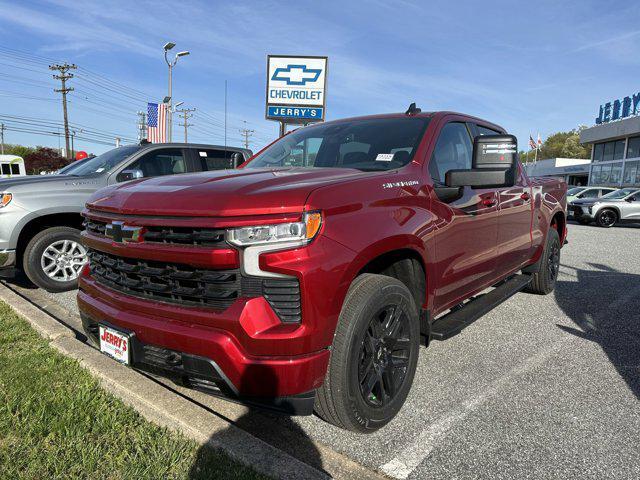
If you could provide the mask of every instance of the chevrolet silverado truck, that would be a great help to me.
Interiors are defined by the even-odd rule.
[[[251,156],[251,150],[222,146],[174,143],[170,144],[152,144],[147,142],[139,145],[129,145],[116,148],[94,158],[79,161],[64,168],[64,173],[57,175],[23,176],[0,180],[0,269],[13,271],[16,267],[21,268],[35,285],[51,292],[67,291],[77,287],[77,277],[87,260],[86,251],[79,240],[82,227],[81,212],[91,194],[102,187],[138,178],[204,171],[223,168],[233,168]]]
[[[406,113],[345,119],[299,128],[274,142],[236,170],[135,181],[98,191],[87,203],[83,241],[91,259],[81,274],[77,299],[86,335],[104,352],[124,364],[161,373],[189,387],[242,402],[294,414],[316,414],[344,429],[368,433],[382,427],[398,413],[413,383],[420,343],[447,339],[521,289],[546,295],[554,289],[566,232],[566,184],[554,179],[529,180],[518,161],[516,139],[499,126],[471,116],[447,112],[423,113],[413,105]]]

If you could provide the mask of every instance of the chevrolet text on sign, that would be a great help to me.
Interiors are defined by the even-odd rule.
[[[324,120],[326,81],[327,57],[305,57],[269,55],[267,65],[267,83],[266,118],[282,121],[286,123],[305,123],[313,121],[320,121]]]

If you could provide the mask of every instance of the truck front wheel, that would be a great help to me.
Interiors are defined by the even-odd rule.
[[[554,289],[559,271],[560,261],[560,238],[558,232],[555,228],[550,227],[547,235],[547,239],[538,272],[532,274],[532,279],[530,283],[525,289],[526,292],[544,295],[551,293]]]
[[[345,299],[337,326],[327,374],[323,385],[317,392],[315,411],[323,419],[339,427],[358,432],[370,433],[387,424],[398,412],[405,401],[412,384],[417,364],[420,336],[418,309],[408,288],[397,279],[383,275],[363,274],[355,279]]]
[[[48,228],[35,235],[26,246],[23,257],[23,269],[28,278],[37,286],[51,292],[61,292],[71,290],[77,287],[77,280],[82,268],[87,261],[87,251],[81,243],[80,231],[74,228],[61,226]]]

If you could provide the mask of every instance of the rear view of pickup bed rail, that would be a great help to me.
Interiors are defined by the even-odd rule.
[[[528,179],[517,159],[517,140],[498,125],[470,116],[451,112],[424,113],[412,107],[406,113],[353,118],[309,126],[285,135],[234,171],[182,175],[131,182],[98,191],[87,203],[83,241],[90,259],[80,276],[78,302],[87,334],[106,353],[135,368],[153,368],[188,386],[238,401],[295,414],[316,414],[345,429],[369,433],[387,424],[401,408],[413,383],[420,343],[447,339],[519,290],[545,295],[554,289],[566,232],[566,185],[560,180]]]

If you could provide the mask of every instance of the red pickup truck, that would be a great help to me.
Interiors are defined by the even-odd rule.
[[[106,353],[135,368],[152,369],[195,389],[291,414],[316,414],[331,423],[353,431],[370,432],[388,423],[402,407],[413,381],[420,343],[449,338],[520,289],[543,295],[553,291],[566,234],[566,184],[556,180],[529,180],[517,159],[516,139],[497,125],[470,116],[448,112],[423,113],[413,105],[406,113],[352,118],[300,128],[275,141],[236,170],[179,175],[132,182],[98,191],[86,205],[83,239],[91,257],[79,281],[78,302],[86,333]]]

